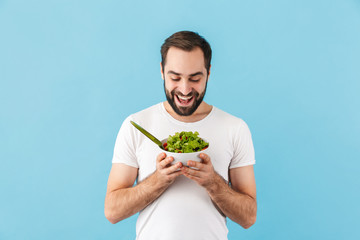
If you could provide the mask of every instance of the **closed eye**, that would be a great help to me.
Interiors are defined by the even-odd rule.
[[[189,81],[194,82],[199,82],[201,80],[199,79],[189,79]]]

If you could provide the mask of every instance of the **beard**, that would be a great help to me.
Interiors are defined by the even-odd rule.
[[[193,89],[192,90],[189,94],[185,96],[180,92],[175,89],[170,92],[166,89],[165,82],[164,80],[164,88],[167,100],[175,112],[180,116],[189,116],[193,114],[197,109],[203,100],[204,97],[206,92],[207,85],[207,81],[206,80],[206,85],[204,90],[201,94]],[[195,98],[191,106],[185,107],[178,107],[175,102],[176,95],[178,95],[182,97],[191,97]]]

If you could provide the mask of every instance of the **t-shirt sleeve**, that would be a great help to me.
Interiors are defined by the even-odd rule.
[[[121,163],[134,167],[139,168],[139,167],[136,156],[136,136],[133,125],[132,127],[130,121],[132,116],[128,116],[130,117],[126,118],[121,127],[118,133],[115,144],[113,156],[112,161],[112,163]]]
[[[233,168],[241,167],[255,164],[255,154],[252,139],[251,133],[247,124],[243,121],[242,120],[239,126],[237,131],[235,131],[234,136],[233,142],[234,144],[234,154],[230,164],[230,169]]]

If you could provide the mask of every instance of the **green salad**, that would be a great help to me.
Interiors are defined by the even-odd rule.
[[[181,153],[188,153],[201,151],[205,149],[210,145],[198,136],[199,134],[196,130],[193,134],[193,132],[187,132],[183,131],[179,133],[177,132],[172,137],[171,135],[168,137],[167,142],[163,144],[165,150],[170,152]]]

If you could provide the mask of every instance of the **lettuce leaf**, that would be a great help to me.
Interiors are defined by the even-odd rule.
[[[167,143],[164,143],[164,149],[170,152],[183,153],[188,153],[200,151],[208,147],[210,145],[198,136],[199,134],[196,130],[194,133],[190,131],[188,132],[183,131],[181,132],[176,132],[175,135],[171,136],[171,134],[168,138]]]

